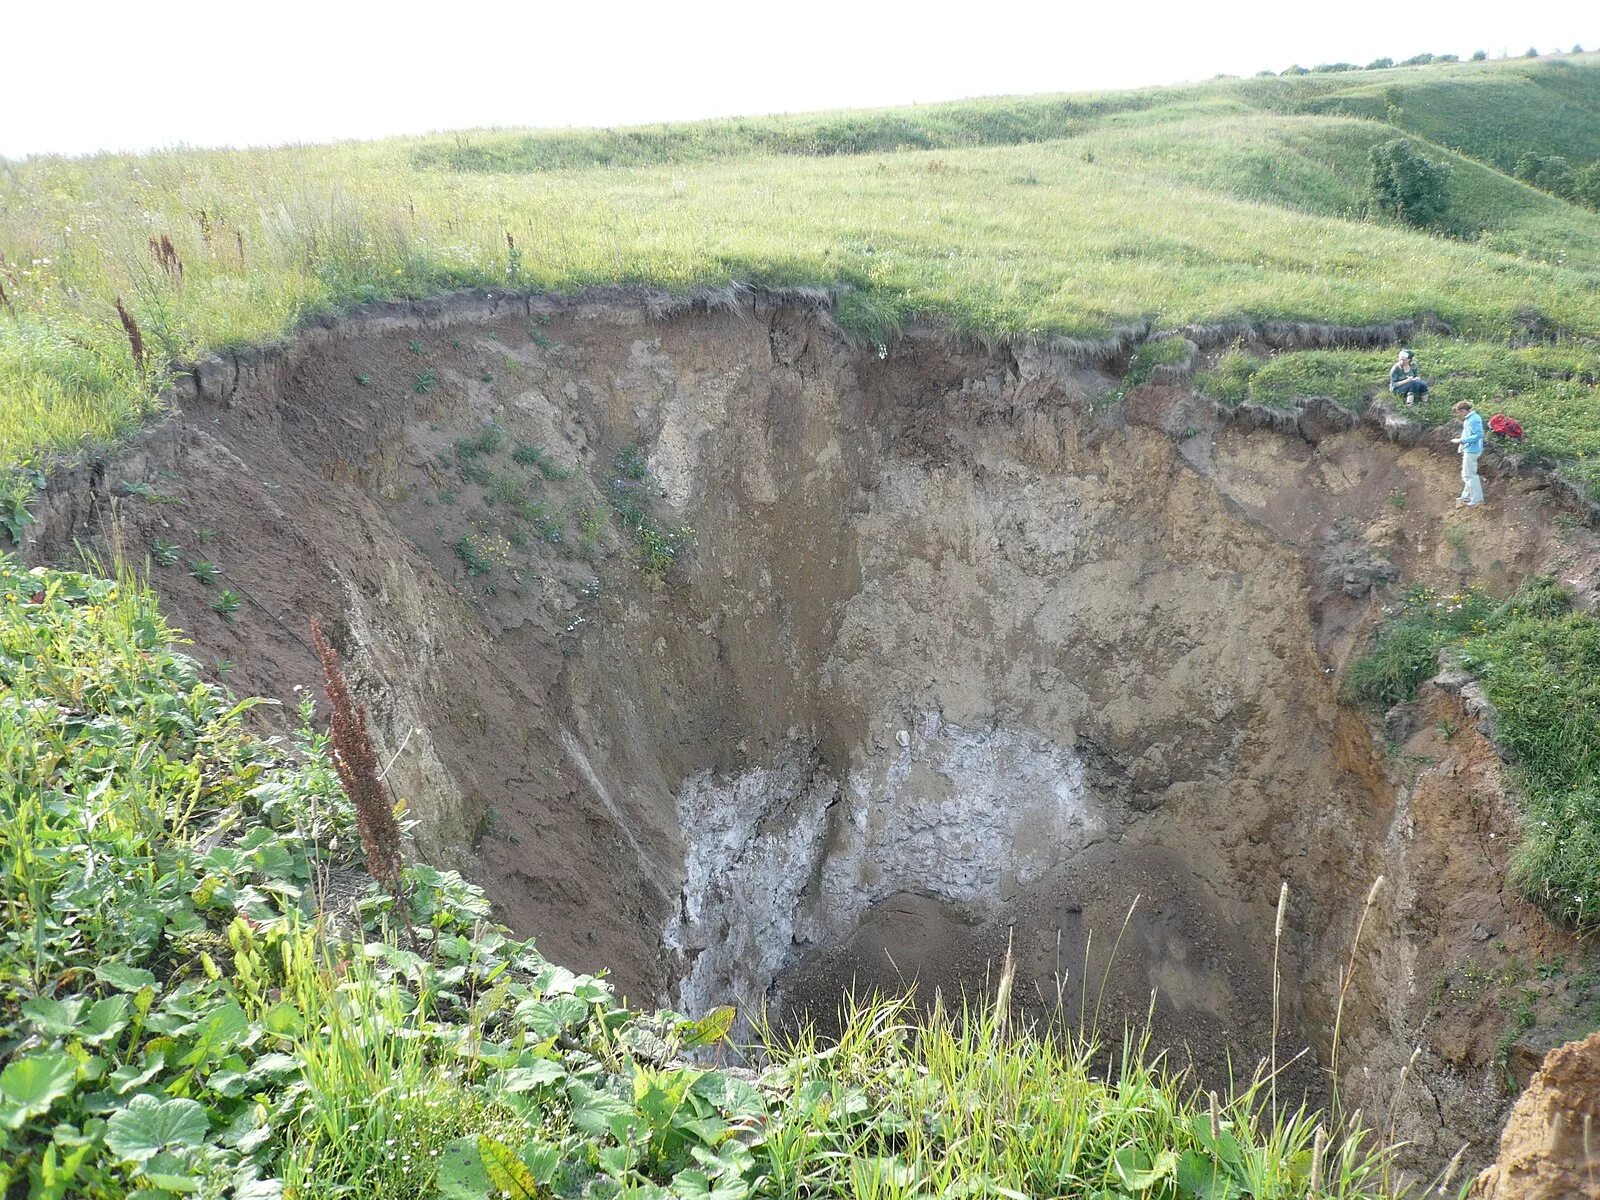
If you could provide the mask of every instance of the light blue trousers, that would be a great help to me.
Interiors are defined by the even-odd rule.
[[[1470,505],[1483,504],[1484,494],[1478,471],[1480,454],[1474,454],[1463,451],[1461,456],[1462,460],[1462,470],[1463,490],[1459,500]]]

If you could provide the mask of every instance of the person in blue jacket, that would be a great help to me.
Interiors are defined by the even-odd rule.
[[[1413,352],[1409,349],[1401,349],[1390,373],[1389,389],[1391,393],[1405,397],[1405,404],[1410,405],[1417,402],[1427,403],[1429,397],[1429,384],[1421,378],[1415,363]]]
[[[1480,415],[1473,411],[1473,404],[1464,400],[1456,403],[1452,409],[1453,413],[1463,421],[1461,436],[1451,441],[1459,446],[1462,459],[1463,492],[1456,502],[1458,506],[1478,507],[1484,503],[1484,494],[1478,472],[1478,466],[1484,443],[1484,424]]]

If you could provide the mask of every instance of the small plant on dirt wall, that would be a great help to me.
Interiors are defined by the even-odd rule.
[[[25,529],[33,520],[28,507],[37,491],[43,488],[45,483],[43,474],[27,466],[7,472],[0,473],[0,528],[4,528],[13,544],[20,544]]]
[[[637,447],[631,445],[619,451],[614,460],[615,469],[625,478],[638,481],[644,479],[648,471],[647,462]]]
[[[230,590],[225,589],[211,602],[211,608],[230,623],[243,602],[238,594]]]

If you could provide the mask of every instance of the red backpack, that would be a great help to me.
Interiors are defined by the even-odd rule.
[[[1502,414],[1495,414],[1490,418],[1489,427],[1495,434],[1514,440],[1522,440],[1524,432],[1520,424],[1515,420]]]

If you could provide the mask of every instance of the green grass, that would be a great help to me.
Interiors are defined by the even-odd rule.
[[[1116,327],[1149,319],[1161,326],[1255,318],[1361,323],[1434,312],[1473,338],[1502,340],[1524,309],[1575,331],[1600,327],[1600,218],[1464,159],[1453,159],[1456,204],[1447,221],[1453,240],[1364,218],[1365,151],[1395,127],[1359,118],[1371,89],[1399,88],[1406,123],[1448,109],[1465,135],[1512,101],[1525,144],[1583,158],[1599,70],[1583,55],[1570,60],[1430,67],[1205,84],[1104,95],[996,99],[917,108],[612,131],[478,133],[328,146],[33,159],[0,165],[0,270],[7,299],[0,328],[0,462],[15,464],[118,440],[155,412],[166,363],[280,338],[304,318],[380,298],[421,296],[458,286],[567,290],[620,281],[684,290],[736,281],[845,287],[839,319],[876,341],[924,315],[983,336],[1103,336]],[[148,372],[136,368],[113,302],[120,296],[141,329]],[[150,257],[149,239],[167,235],[183,265],[181,280]],[[1542,117],[1523,103],[1529,94],[1563,98]],[[1493,147],[1451,135],[1464,151],[1492,157]],[[413,386],[427,392],[440,382],[424,368]]]
[[[1372,651],[1352,665],[1345,679],[1351,697],[1383,707],[1414,699],[1418,685],[1435,673],[1439,652],[1447,650],[1478,676],[1495,711],[1495,739],[1511,756],[1520,784],[1525,817],[1511,877],[1522,893],[1557,919],[1584,930],[1600,926],[1600,620],[1570,611],[1570,595],[1552,580],[1535,576],[1502,604],[1476,588],[1446,597],[1418,588],[1409,595],[1403,610],[1380,631]]]
[[[1562,472],[1583,486],[1591,497],[1600,501],[1600,345],[1570,338],[1556,344],[1515,348],[1427,334],[1414,342],[1422,374],[1431,384],[1431,402],[1403,410],[1408,418],[1430,425],[1451,421],[1450,407],[1459,400],[1470,400],[1486,418],[1503,412],[1523,425],[1526,437],[1516,448],[1560,464]],[[1387,383],[1392,351],[1298,351],[1258,359],[1235,347],[1221,356],[1215,367],[1197,377],[1201,392],[1232,406],[1247,401],[1286,409],[1299,399],[1325,396],[1353,411],[1362,411],[1373,397],[1388,400]]]
[[[1319,1116],[1276,1110],[1264,1079],[1210,1097],[1127,1040],[1112,1055],[1070,1023],[1033,1029],[1013,1023],[1005,982],[993,1002],[959,1012],[920,1013],[901,998],[853,1006],[836,1043],[769,1038],[753,1051],[766,1068],[757,1084],[684,1060],[691,1051],[723,1053],[731,1009],[697,1019],[627,1010],[603,981],[559,968],[493,924],[484,895],[452,873],[406,866],[400,900],[371,884],[346,922],[322,919],[318,902],[330,873],[358,870],[360,840],[308,699],[294,745],[256,739],[242,725],[248,707],[201,680],[141,584],[58,571],[31,572],[0,555],[0,1092],[0,1194],[8,1197],[434,1200],[638,1195],[683,1200],[789,1200],[797,1196],[1122,1195],[1181,1200],[1223,1195],[1353,1197],[1390,1196],[1390,1151],[1357,1132],[1317,1136]]]

